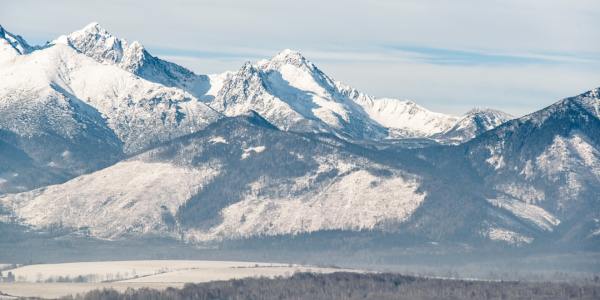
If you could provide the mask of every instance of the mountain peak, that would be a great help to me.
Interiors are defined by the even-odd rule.
[[[582,107],[590,113],[600,119],[600,88],[596,88],[586,92],[574,97],[567,98],[562,101],[558,103],[559,107],[571,106],[573,105],[576,107]]]
[[[12,52],[16,52],[18,54],[25,54],[29,53],[35,49],[35,48],[29,45],[21,36],[13,34],[7,31],[0,24],[0,40],[4,40],[6,42],[2,44],[8,45],[8,49],[11,49]],[[1,46],[4,48],[4,45]]]
[[[73,32],[68,36],[71,38],[77,38],[79,37],[93,35],[98,36],[99,39],[100,37],[107,38],[111,38],[111,37],[116,39],[108,30],[103,27],[97,22],[92,22],[85,26],[81,29]]]
[[[476,107],[472,109],[465,113],[464,117],[470,116],[485,115],[500,116],[503,118],[512,118],[513,116],[502,111],[494,109],[488,108],[478,107]]]
[[[107,31],[102,27],[100,26],[98,22],[91,22],[82,29],[84,31],[93,31],[91,30],[100,31]]]
[[[268,61],[265,62],[269,65],[277,67],[288,64],[301,68],[306,67],[304,68],[313,69],[316,67],[298,51],[289,49],[284,49],[277,54]]]
[[[299,51],[290,49],[284,49],[274,56],[272,60],[286,60],[291,59],[302,60],[306,60],[306,59]]]
[[[141,51],[133,51],[127,40],[116,37],[96,22],[92,22],[81,29],[73,32],[65,36],[64,35],[56,39],[54,43],[66,44],[74,48],[78,51],[100,62],[105,63],[117,64],[122,63],[126,65],[135,65],[135,62],[128,62],[130,58],[124,57],[128,54],[133,53],[137,54]],[[139,48],[141,45],[138,43],[133,43],[135,47]],[[139,58],[138,54],[135,58]]]

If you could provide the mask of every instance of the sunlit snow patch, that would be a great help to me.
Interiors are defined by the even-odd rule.
[[[506,198],[497,198],[495,199],[488,199],[489,202],[495,206],[509,211],[516,216],[532,223],[541,229],[548,231],[553,231],[553,227],[554,227],[560,224],[560,220],[542,208],[532,204],[528,204],[518,200]]]
[[[251,154],[255,153],[259,153],[263,152],[266,148],[265,146],[258,146],[256,147],[251,147],[244,149],[242,154],[241,159],[245,159],[249,157]]]
[[[521,244],[525,243],[530,244],[533,240],[533,238],[525,236],[515,232],[506,229],[500,228],[490,228],[486,234],[489,239],[497,241],[502,241],[506,242],[510,244]]]
[[[209,141],[213,144],[221,143],[224,144],[228,144],[227,140],[224,137],[220,136],[214,136],[216,137],[212,137]]]

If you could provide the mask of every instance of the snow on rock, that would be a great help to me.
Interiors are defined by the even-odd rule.
[[[264,198],[249,194],[245,199],[222,210],[223,223],[206,231],[194,230],[189,233],[188,239],[194,241],[210,240],[222,238],[232,238],[247,237],[259,235],[272,235],[295,234],[325,230],[357,230],[374,229],[388,222],[403,222],[419,207],[426,195],[417,191],[419,187],[419,178],[413,177],[396,175],[384,178],[375,176],[364,170],[357,170],[340,177],[325,188],[314,192],[295,197],[277,198]]]
[[[212,143],[215,144],[219,143],[226,144],[228,143],[226,139],[224,137],[220,136],[215,136],[213,137],[212,137],[208,140]]]
[[[45,228],[55,225],[75,229],[86,228],[92,236],[111,239],[131,234],[136,235],[166,233],[172,225],[173,215],[184,202],[197,192],[219,172],[209,167],[192,169],[175,166],[169,163],[148,162],[133,160],[118,163],[108,168],[86,175],[82,175],[63,184],[51,186],[19,194],[10,194],[0,198],[0,203],[11,208],[22,221],[37,228]]]
[[[217,74],[213,74],[207,75],[209,79],[210,83],[210,87],[206,92],[205,97],[202,98],[205,99],[209,101],[215,98],[223,87],[224,84],[226,80],[235,74],[234,72],[229,71],[225,71],[225,72]]]
[[[243,149],[243,154],[242,152],[241,158],[242,160],[248,158],[251,154],[255,153],[254,154],[263,152],[266,148],[265,146],[258,146],[254,147],[251,147]]]
[[[437,140],[441,142],[455,144],[464,142],[470,140],[484,132],[494,128],[509,120],[513,119],[514,117],[501,111],[490,109],[481,109],[477,108],[469,111],[464,116],[457,120],[454,126],[434,137]]]
[[[566,98],[543,109],[521,118],[524,121],[529,121],[539,126],[543,124],[552,116],[559,115],[565,112],[570,111],[574,112],[575,111],[581,112],[583,110],[596,118],[600,119],[600,88],[596,88],[577,96]]]
[[[509,244],[516,244],[514,245],[527,244],[533,242],[533,238],[505,229],[501,228],[490,228],[485,234],[488,238],[492,240],[505,242]]]
[[[489,156],[485,161],[496,170],[503,168],[505,165],[504,158],[501,154],[497,148],[492,147],[488,147],[489,152]]]
[[[560,220],[539,206],[522,202],[518,200],[507,198],[497,198],[495,199],[487,199],[491,204],[497,207],[508,210],[509,212],[518,217],[534,224],[542,230],[553,231],[553,228],[560,224]]]
[[[542,176],[553,182],[559,184],[558,208],[563,208],[571,201],[579,198],[579,195],[586,190],[584,183],[590,179],[596,182],[600,181],[600,151],[592,145],[584,135],[578,133],[574,133],[567,137],[559,136],[555,136],[551,145],[544,150],[535,160],[537,176]]]
[[[590,144],[585,137],[576,133],[568,137],[556,136],[553,142],[542,154],[537,157],[536,162],[539,169],[549,176],[553,176],[572,169],[574,164],[580,162],[593,173],[600,177],[600,151]]]
[[[222,83],[222,77],[226,75],[217,75],[213,76],[199,75],[181,66],[161,59],[151,55],[140,42],[136,41],[130,43],[126,39],[118,38],[94,21],[82,29],[60,37],[53,41],[54,44],[65,44],[101,63],[116,65],[127,71],[137,75],[147,80],[167,86],[180,88],[190,93],[200,100],[208,100],[213,99]]]
[[[21,36],[13,34],[7,31],[0,25],[0,59],[13,57],[19,55],[27,54],[33,51],[35,48],[29,45]]]
[[[534,186],[530,185],[525,182],[512,182],[510,183],[500,184],[495,187],[495,190],[508,195],[529,204],[534,204],[542,202],[546,198],[544,191],[536,188]]]

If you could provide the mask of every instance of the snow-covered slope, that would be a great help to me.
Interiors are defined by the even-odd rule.
[[[126,40],[113,35],[95,22],[89,24],[82,29],[66,35],[61,36],[52,43],[69,45],[78,51],[102,63],[116,65],[147,80],[167,86],[180,88],[203,100],[211,100],[216,94],[216,90],[212,85],[219,85],[218,76],[216,82],[211,80],[211,76],[197,74],[181,66],[161,59],[151,55],[142,44],[136,41],[130,43]]]
[[[10,34],[3,30],[3,44],[12,46],[1,54],[6,60],[0,60],[0,150],[3,154],[0,158],[0,193],[21,191],[47,184],[63,181],[69,178],[112,164],[123,156],[122,143],[97,111],[67,92],[50,78],[60,78],[50,74],[54,72],[41,64],[52,64],[47,57],[44,59],[37,55],[42,49],[30,54],[35,48],[29,46],[22,38]]]
[[[336,82],[336,87],[340,93],[351,99],[362,107],[368,115],[371,118],[383,126],[389,128],[391,138],[415,137],[428,137],[438,133],[446,131],[454,125],[458,118],[454,116],[432,112],[418,105],[412,101],[389,98],[377,98],[370,96],[340,82]]]
[[[468,112],[462,117],[456,121],[456,122],[451,128],[433,136],[434,139],[444,143],[459,143],[470,140],[484,132],[492,129],[514,118],[514,117],[501,111],[489,109],[473,109]]]
[[[92,236],[104,238],[115,238],[130,235],[158,234],[175,235],[172,216],[182,204],[199,190],[216,175],[216,171],[208,166],[204,168],[200,167],[193,169],[174,165],[170,163],[146,162],[139,160],[121,161],[112,166],[94,173],[80,176],[60,185],[55,185],[8,197],[12,201],[4,202],[29,224],[39,228],[59,225],[77,230],[86,226]]]

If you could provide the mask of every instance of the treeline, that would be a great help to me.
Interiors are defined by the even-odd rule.
[[[550,282],[502,282],[454,280],[421,278],[394,274],[362,274],[341,272],[330,274],[297,273],[288,278],[255,278],[195,284],[187,284],[181,289],[170,288],[161,291],[145,288],[135,290],[129,289],[122,293],[112,290],[98,290],[74,297],[62,298],[66,300],[138,300],[169,299],[173,300],[186,299],[198,300],[219,299],[328,299],[415,299],[553,299],[600,299],[600,283],[581,284]]]

